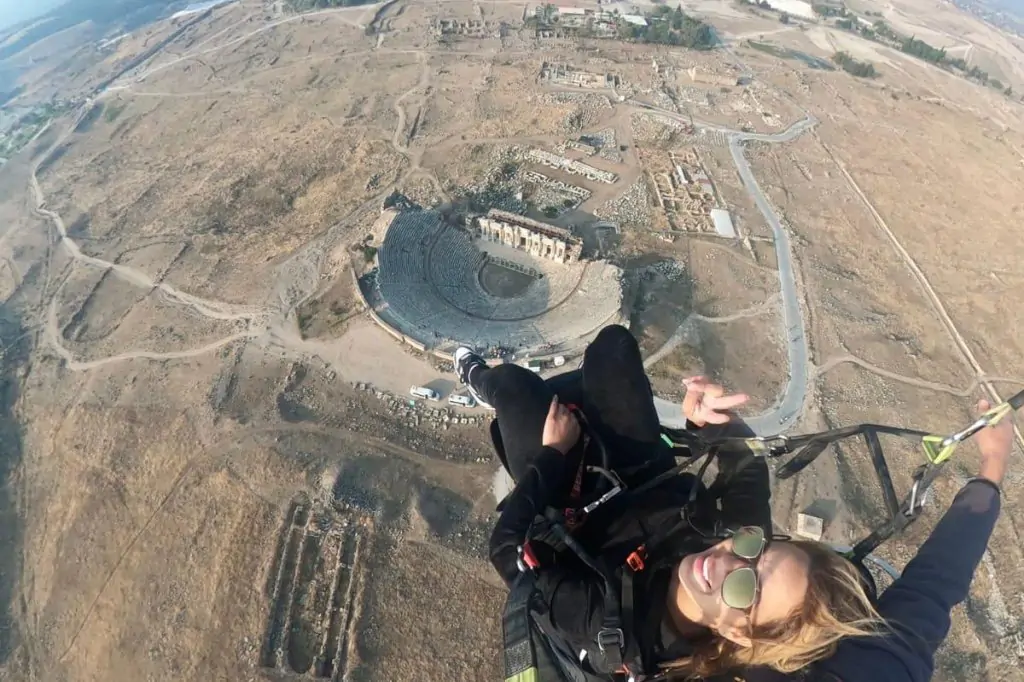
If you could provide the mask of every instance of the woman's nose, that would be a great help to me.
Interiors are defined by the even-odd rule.
[[[731,552],[728,552],[719,557],[717,563],[720,568],[720,575],[715,576],[717,579],[715,584],[720,584],[728,574],[735,570],[750,565],[745,560],[737,556]]]

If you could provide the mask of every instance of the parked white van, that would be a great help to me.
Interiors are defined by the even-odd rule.
[[[430,388],[417,386],[412,386],[410,389],[410,394],[414,397],[433,401],[437,401],[441,398],[438,392]]]
[[[476,406],[476,402],[472,396],[467,395],[451,394],[448,400],[449,404],[463,407],[472,408]]]

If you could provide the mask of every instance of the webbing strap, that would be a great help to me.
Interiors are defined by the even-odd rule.
[[[530,631],[529,602],[534,589],[535,578],[531,572],[521,572],[513,583],[507,599],[503,617],[504,679],[508,682],[534,682],[538,680],[537,662]]]
[[[606,570],[595,560],[590,555],[567,530],[563,525],[557,522],[557,516],[552,510],[548,510],[549,521],[552,521],[551,530],[579,559],[601,578],[604,585],[602,627],[597,636],[597,643],[606,663],[610,670],[616,670],[622,666],[624,649],[626,644],[623,629],[623,621],[621,615],[620,591]]]

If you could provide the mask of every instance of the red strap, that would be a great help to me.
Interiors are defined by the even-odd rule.
[[[528,541],[522,546],[522,560],[530,569],[535,570],[540,566],[540,563],[533,551]]]

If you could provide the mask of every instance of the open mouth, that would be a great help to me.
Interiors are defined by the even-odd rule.
[[[693,565],[693,575],[695,582],[701,591],[707,593],[711,593],[710,566],[710,556],[705,554],[697,557]]]

